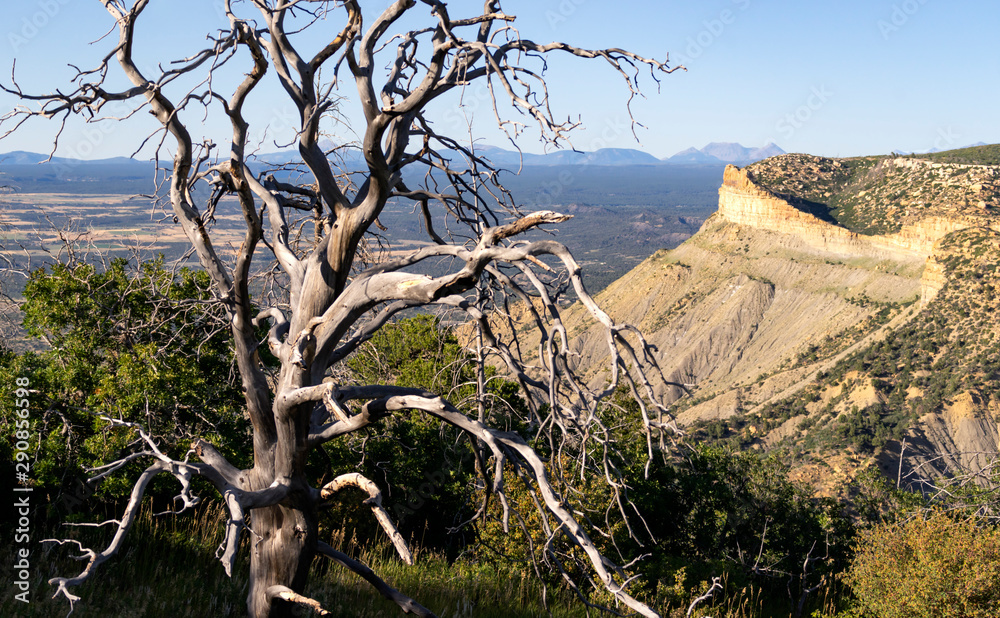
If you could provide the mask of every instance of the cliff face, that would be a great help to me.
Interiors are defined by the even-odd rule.
[[[921,279],[921,285],[920,296],[921,304],[925,304],[932,300],[943,288],[947,282],[947,278],[943,266],[931,256],[927,261]]]
[[[755,186],[773,195],[788,199],[797,207],[848,230],[870,236],[885,236],[900,232],[904,228],[933,218],[977,224],[994,218],[994,213],[1000,206],[1000,166],[948,163],[901,157],[863,157],[848,159],[831,159],[798,154],[777,157],[748,166],[745,171]]]
[[[660,391],[674,406],[680,424],[694,430],[712,422],[731,438],[764,449],[786,444],[830,444],[869,430],[879,438],[851,445],[850,468],[878,464],[897,470],[899,444],[885,445],[885,435],[908,436],[903,468],[910,470],[935,460],[935,451],[953,454],[938,469],[951,471],[978,461],[961,453],[997,449],[1000,405],[983,393],[984,384],[995,377],[1000,391],[1000,327],[992,326],[1000,309],[1000,231],[990,206],[965,200],[951,208],[947,200],[963,195],[996,199],[981,179],[1000,178],[1000,170],[977,165],[950,167],[905,160],[868,163],[788,156],[829,172],[822,183],[785,161],[759,163],[746,170],[728,166],[719,191],[719,209],[693,237],[675,250],[659,252],[600,294],[598,301],[617,320],[635,324],[646,334],[669,381],[686,385],[690,395],[666,385]],[[853,218],[867,212],[869,196],[885,194],[879,178],[911,191],[906,196],[893,189],[905,207],[872,203],[873,212],[889,213],[877,226],[890,231],[880,234],[852,232],[835,218],[849,211]],[[603,341],[595,329],[590,335],[583,314],[568,311],[565,322],[585,334],[575,351],[584,372],[604,356]],[[805,186],[811,191],[807,197],[775,192],[757,180],[762,177],[784,187]],[[927,209],[913,201],[913,196],[927,195]],[[822,485],[827,477],[817,471],[810,476]],[[605,377],[593,374],[595,385]]]
[[[781,393],[817,371],[818,367],[794,362],[806,341],[826,341],[842,350],[875,331],[899,313],[905,303],[931,298],[940,287],[939,280],[921,281],[928,253],[911,249],[933,245],[921,232],[906,230],[890,242],[852,233],[805,212],[756,185],[746,172],[730,165],[725,171],[718,210],[691,239],[670,252],[659,252],[601,293],[598,301],[618,320],[637,324],[656,348],[668,381],[691,385],[710,401],[683,414],[682,421],[691,422],[706,418],[725,418]],[[605,347],[596,335],[576,348],[581,368],[598,366]],[[669,401],[682,398],[682,390],[665,387],[660,391]],[[933,226],[926,226],[929,234],[941,233]]]
[[[863,235],[832,224],[797,208],[788,201],[754,184],[749,172],[731,165],[725,169],[723,183],[720,188],[719,215],[730,222],[795,235],[816,249],[840,255],[853,256],[861,255],[886,259],[906,260],[914,257],[926,259],[931,256],[938,241],[949,233],[978,224],[978,220],[965,216],[951,217],[931,216],[916,223],[903,226],[899,232],[886,235]]]
[[[749,171],[730,165],[725,170],[720,193],[718,216],[733,223],[777,232],[794,236],[815,250],[843,257],[863,257],[900,262],[911,261],[915,259],[929,261],[925,279],[921,282],[921,300],[926,303],[940,290],[944,283],[940,270],[931,259],[938,242],[948,234],[971,227],[994,224],[969,215],[943,216],[930,216],[915,223],[904,225],[899,232],[883,235],[864,235],[830,223],[798,208],[788,201],[755,184]]]

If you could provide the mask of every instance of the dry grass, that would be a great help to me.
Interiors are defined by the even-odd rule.
[[[248,563],[245,542],[232,580],[226,577],[213,551],[222,542],[224,517],[216,505],[203,508],[189,516],[153,518],[149,508],[144,509],[120,554],[106,563],[91,580],[73,591],[81,597],[73,613],[74,618],[150,617],[167,618],[211,616],[219,618],[245,616]],[[588,614],[572,593],[563,589],[548,589],[548,609],[542,604],[543,590],[540,582],[525,564],[500,564],[459,560],[450,562],[439,554],[416,550],[417,566],[409,567],[399,560],[390,545],[332,538],[332,544],[369,565],[390,584],[444,618],[582,618]],[[305,594],[320,601],[338,618],[393,618],[403,615],[397,607],[377,594],[365,581],[343,568],[318,560]],[[70,606],[64,598],[51,599],[52,589],[46,582],[50,577],[75,575],[82,567],[65,547],[31,553],[31,602],[28,606],[13,599],[13,591],[0,599],[0,617],[50,617],[66,615]],[[769,618],[789,616],[787,599],[769,599],[760,588],[748,587],[716,598],[716,605],[700,605],[692,616],[726,618]],[[820,590],[816,596],[824,616],[833,615],[844,598],[842,587],[835,583]],[[110,537],[111,530],[73,528],[59,532],[97,548]],[[680,607],[659,609],[664,616],[684,617],[689,599]],[[0,551],[0,559],[12,565],[12,554]]]

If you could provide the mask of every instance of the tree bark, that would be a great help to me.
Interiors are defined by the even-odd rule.
[[[253,510],[251,515],[249,545],[251,554],[248,614],[253,618],[275,618],[292,616],[295,604],[266,593],[273,586],[282,586],[298,593],[303,593],[316,550],[318,538],[318,491],[312,488],[305,473],[305,468],[312,403],[295,406],[283,405],[282,394],[293,391],[309,378],[309,371],[284,360],[274,404],[271,411],[275,422],[275,438],[267,451],[255,456],[255,467],[245,475],[251,490],[261,490],[279,481],[290,479],[291,490],[286,498],[277,504]]]
[[[318,538],[317,514],[314,508],[299,508],[281,504],[253,510],[250,540],[250,583],[247,604],[249,616],[253,618],[282,618],[292,616],[294,604],[269,598],[266,592],[271,586],[278,585],[300,592],[304,589],[311,564],[316,552],[316,545]]]

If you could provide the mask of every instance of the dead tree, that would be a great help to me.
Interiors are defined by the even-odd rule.
[[[90,560],[81,574],[50,581],[71,603],[78,599],[71,591],[117,551],[134,520],[145,489],[155,474],[172,474],[180,483],[184,508],[198,503],[189,486],[194,475],[207,479],[220,493],[230,513],[221,561],[229,574],[248,524],[252,541],[248,612],[255,617],[286,615],[297,602],[320,610],[318,602],[301,596],[313,558],[322,555],[358,573],[406,612],[433,614],[383,583],[369,568],[328,546],[318,537],[317,518],[324,496],[347,484],[363,488],[397,545],[403,545],[381,507],[379,490],[367,479],[346,475],[319,489],[304,472],[309,452],[402,410],[420,410],[466,432],[483,457],[488,493],[503,501],[504,475],[513,470],[533,483],[537,507],[557,524],[549,535],[569,538],[617,603],[648,617],[658,614],[627,593],[625,572],[599,553],[590,537],[592,523],[579,521],[555,487],[566,460],[586,464],[613,485],[623,516],[627,499],[610,463],[587,453],[610,451],[610,431],[597,420],[598,405],[623,386],[639,400],[651,456],[654,434],[670,421],[646,377],[657,371],[645,343],[635,330],[615,323],[587,295],[571,252],[554,240],[521,240],[526,232],[568,218],[553,212],[522,212],[500,183],[494,166],[458,138],[440,133],[426,114],[435,100],[451,98],[457,105],[470,85],[484,84],[498,124],[513,138],[532,123],[547,143],[562,147],[577,124],[554,119],[543,74],[547,55],[560,54],[603,61],[625,81],[627,97],[639,95],[637,77],[647,70],[654,81],[674,68],[620,49],[587,50],[560,43],[538,44],[521,36],[497,0],[486,0],[481,11],[458,19],[441,0],[398,0],[370,16],[357,0],[224,0],[225,26],[208,35],[208,44],[197,53],[149,68],[135,60],[143,41],[135,32],[152,0],[100,0],[118,29],[100,66],[77,72],[71,88],[40,95],[24,92],[14,79],[5,89],[18,95],[25,105],[2,118],[9,134],[34,118],[107,120],[111,105],[132,105],[122,121],[148,110],[162,127],[150,139],[173,152],[172,164],[161,167],[161,192],[227,313],[253,435],[253,467],[238,470],[207,442],[195,439],[183,461],[169,458],[140,426],[145,447],[127,458],[148,457],[153,461],[137,481],[112,543],[102,551],[80,548]],[[532,410],[531,428],[551,441],[561,455],[544,462],[518,434],[498,430],[465,414],[435,393],[386,385],[344,386],[331,371],[401,310],[435,305],[463,311],[483,341],[483,350],[504,365],[525,391]],[[293,132],[304,180],[259,171],[251,151],[267,127],[258,127],[254,143],[244,111],[274,79],[298,112]],[[551,272],[559,271],[594,319],[604,325],[612,360],[607,387],[595,392],[574,374]],[[430,242],[425,247],[384,260],[363,260],[368,236],[389,200],[410,200]],[[351,127],[360,138],[360,172],[340,174],[322,137],[331,117],[351,105],[362,110],[364,125]],[[523,303],[528,323],[538,328],[534,366],[521,357],[516,328],[497,328],[493,304]],[[236,199],[245,224],[241,245],[228,248],[213,242],[212,215],[222,198]],[[231,127],[231,141],[221,157],[210,140],[196,141],[191,131],[208,114],[222,113]],[[252,274],[274,271],[285,297],[252,297]],[[260,365],[256,324],[270,324],[267,344],[281,368],[271,376]],[[301,33],[335,26],[312,56],[300,52]],[[450,260],[450,272],[439,276],[415,274],[413,268],[442,257]],[[400,23],[422,19],[427,27],[395,32]],[[212,18],[214,7],[202,19],[192,14],[185,23],[194,25]],[[238,84],[228,93],[216,89],[228,80]],[[102,476],[124,462],[114,462],[100,470]],[[116,89],[121,73],[131,86]]]

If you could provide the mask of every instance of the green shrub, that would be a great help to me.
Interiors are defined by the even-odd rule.
[[[919,518],[901,523],[878,525],[860,539],[855,556],[845,577],[858,599],[858,608],[863,614],[884,618],[994,617],[1000,614],[1000,529],[969,519],[957,521],[944,512],[937,511],[926,518]]]
[[[12,386],[17,378],[30,378],[32,482],[36,494],[45,493],[46,515],[56,520],[77,512],[93,492],[105,505],[125,499],[144,464],[132,462],[96,486],[84,481],[93,474],[86,470],[122,457],[138,437],[134,430],[108,430],[109,422],[101,416],[140,423],[159,440],[159,447],[169,455],[182,460],[195,434],[213,443],[234,465],[247,466],[250,438],[243,416],[243,394],[232,368],[234,360],[225,334],[228,324],[208,291],[208,275],[200,271],[167,269],[162,258],[137,264],[120,257],[100,266],[79,261],[54,264],[32,271],[24,287],[23,325],[38,351],[21,354],[0,353],[0,401],[13,401]],[[175,480],[162,478],[152,482],[146,495],[169,503],[177,491]],[[0,435],[11,437],[14,418],[0,411]]]

